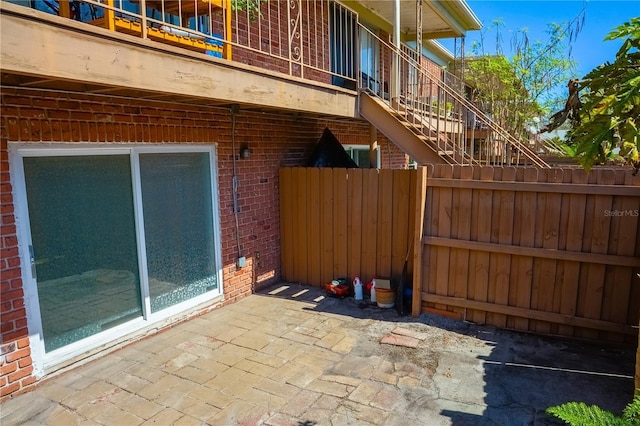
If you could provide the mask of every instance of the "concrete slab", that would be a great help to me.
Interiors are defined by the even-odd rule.
[[[54,424],[281,425],[403,425],[509,425],[513,424],[558,425],[543,412],[547,407],[576,399],[618,413],[632,398],[635,348],[598,347],[582,343],[521,334],[430,315],[415,317],[399,316],[394,310],[358,303],[351,298],[327,298],[321,289],[288,284],[276,286],[80,366],[66,373],[41,382],[35,390],[4,402],[0,407],[0,424]],[[381,336],[390,335],[396,340],[418,342],[411,347],[380,344]]]

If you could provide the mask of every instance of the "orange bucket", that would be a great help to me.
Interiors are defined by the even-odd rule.
[[[395,289],[391,289],[377,288],[377,286],[375,290],[376,294],[376,298],[378,306],[382,308],[390,308],[394,307],[395,303]]]

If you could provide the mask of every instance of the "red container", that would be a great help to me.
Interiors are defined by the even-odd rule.
[[[325,283],[324,286],[325,290],[329,293],[336,296],[340,297],[344,297],[348,295],[349,290],[349,286],[344,284],[334,285],[331,283]]]

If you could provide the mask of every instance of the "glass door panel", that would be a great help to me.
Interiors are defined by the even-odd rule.
[[[45,348],[49,352],[142,315],[141,295],[138,268],[130,156],[125,155],[25,157],[23,161],[31,232],[37,279],[37,286]]]
[[[210,158],[208,152],[191,152],[187,153],[143,153],[139,155],[145,240],[150,299],[152,312],[156,312],[218,288],[214,246],[214,238]]]

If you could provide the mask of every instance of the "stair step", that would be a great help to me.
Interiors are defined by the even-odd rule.
[[[451,156],[455,154],[455,151],[453,150],[439,150],[438,153],[438,155],[443,156]]]
[[[424,142],[437,142],[437,138],[435,137],[426,136],[422,134],[418,135],[416,135],[418,138]]]

